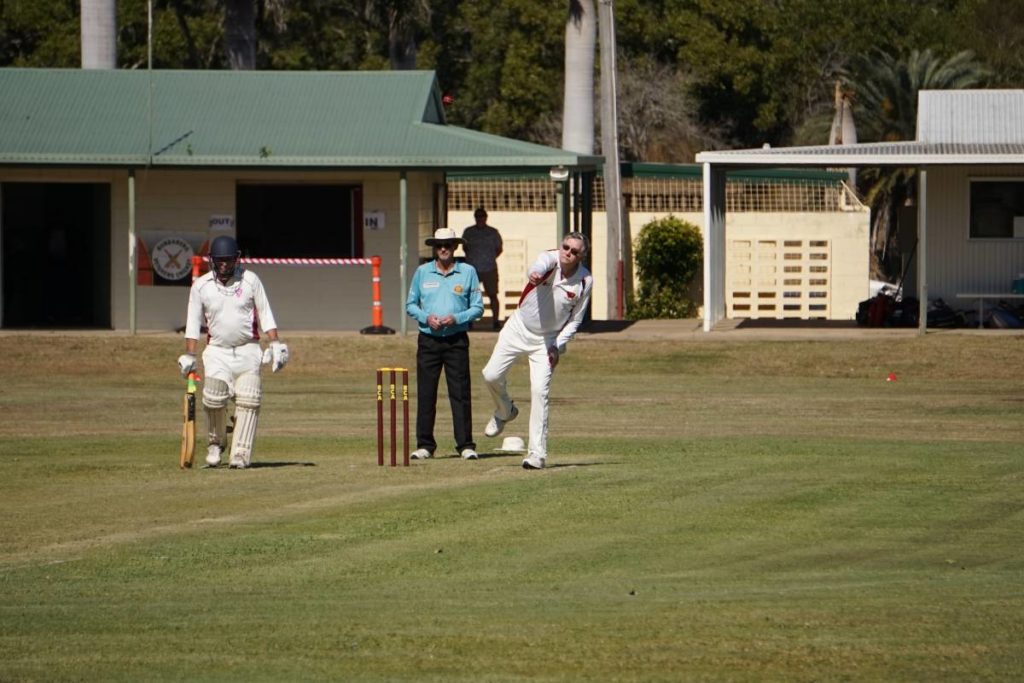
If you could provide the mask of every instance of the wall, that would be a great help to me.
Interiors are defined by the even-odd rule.
[[[854,319],[858,302],[868,297],[868,246],[869,214],[865,211],[845,212],[770,213],[727,212],[727,239],[766,235],[781,237],[826,238],[832,240],[833,262],[832,319]],[[527,267],[541,250],[556,248],[560,243],[555,214],[543,212],[517,212],[501,211],[488,208],[488,223],[501,231],[504,241],[521,240],[526,244]],[[593,240],[591,246],[591,269],[596,280],[591,303],[592,319],[607,320],[608,296],[615,296],[614,279],[609,280],[605,263],[607,225],[604,212],[595,212],[593,218]],[[502,291],[519,291],[525,282],[525,269],[513,268],[509,258],[505,256],[498,259],[500,287]],[[649,212],[633,212],[630,216],[630,232],[634,241],[644,225],[670,214]],[[459,230],[473,223],[472,211],[451,211],[448,217],[450,225]],[[673,214],[678,218],[700,227],[703,221],[703,213],[690,212]]]
[[[932,168],[927,171],[927,275],[930,299],[941,298],[955,308],[971,308],[971,300],[956,298],[959,293],[1009,293],[1014,279],[1024,271],[1024,239],[969,239],[969,179],[973,177],[1024,178],[1024,165],[1012,166],[977,166]]]
[[[210,215],[236,215],[235,188],[236,182],[337,182],[363,185],[363,211],[382,211],[386,217],[386,228],[378,231],[364,230],[364,254],[382,256],[382,294],[385,325],[399,331],[404,319],[405,286],[400,278],[399,215],[399,172],[302,172],[225,170],[197,171],[141,169],[136,171],[136,234],[207,231]],[[371,272],[369,266],[299,267],[261,265],[252,267],[265,282],[281,332],[305,330],[358,330],[371,324]],[[111,318],[114,329],[130,329],[128,174],[127,170],[1,169],[0,182],[105,182],[111,184]],[[187,300],[187,288],[140,286],[136,290],[136,324],[138,330],[173,330],[183,325]],[[420,246],[433,229],[433,186],[443,181],[442,173],[420,172],[408,173],[408,281],[416,265]]]

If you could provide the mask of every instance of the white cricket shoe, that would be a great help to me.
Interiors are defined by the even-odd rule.
[[[215,444],[210,444],[208,447],[208,452],[205,460],[208,467],[215,467],[219,466],[221,459],[221,449],[219,445]]]
[[[433,457],[433,453],[428,450],[424,448],[418,448],[409,455],[413,459],[422,460],[429,459]]]
[[[496,437],[502,432],[506,424],[516,419],[519,413],[518,409],[513,403],[510,415],[507,419],[501,419],[494,415],[487,424],[484,431],[485,436],[490,437]]]
[[[544,469],[546,462],[546,457],[530,454],[522,462],[523,469],[534,470]]]
[[[474,460],[478,459],[478,453],[474,450],[470,448],[462,449],[461,456],[462,458],[468,460]]]

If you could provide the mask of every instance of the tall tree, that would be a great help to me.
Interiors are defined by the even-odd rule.
[[[597,25],[597,19],[593,0],[569,0],[568,17],[565,28],[565,55],[562,148],[585,154],[592,154],[594,149],[594,72]]]
[[[422,33],[429,28],[431,20],[431,8],[429,0],[366,0],[365,16],[371,23],[381,29],[387,40],[389,64],[392,70],[411,70],[417,68],[417,56],[418,42]]]
[[[82,69],[113,69],[117,67],[117,0],[81,0],[80,8],[81,14],[81,43]]]
[[[224,45],[226,58],[229,68],[233,70],[254,70],[256,66],[257,33],[256,28],[256,0],[223,0],[224,8]]]
[[[880,2],[869,0],[779,0],[756,2],[749,0],[667,0],[664,20],[678,44],[677,61],[690,70],[694,78],[691,93],[697,100],[701,121],[723,131],[729,144],[746,147],[789,144],[794,131],[808,115],[832,111],[834,79],[853,59],[876,48],[897,53],[916,47],[947,44],[956,27],[955,8],[970,0],[907,0],[903,2]]]
[[[455,99],[447,111],[449,121],[458,125],[515,138],[546,141],[557,146],[559,142],[565,50],[566,5],[545,0],[477,0],[459,3],[444,20],[444,34],[448,39],[439,45],[429,64],[437,66],[442,88]],[[542,138],[543,131],[557,131],[554,139]]]
[[[640,57],[622,61],[619,80],[619,103],[620,149],[625,160],[660,162],[689,163],[700,150],[722,147],[721,131],[698,120],[697,107],[689,91],[693,76],[678,71],[675,66],[656,62],[647,58]]]
[[[258,42],[261,33],[265,35],[275,28],[282,29],[284,24],[283,11],[289,0],[221,0],[223,5],[224,19],[224,45],[226,60],[229,68],[233,70],[251,70],[257,68]]]
[[[993,69],[992,87],[1020,87],[1024,82],[1024,4],[1019,0],[964,0],[960,5],[953,25],[957,28],[948,42],[962,49],[973,50],[980,60]]]
[[[0,66],[47,68],[78,68],[81,63],[80,38],[80,20],[77,3],[54,0],[38,0],[34,2],[14,2],[0,0]]]

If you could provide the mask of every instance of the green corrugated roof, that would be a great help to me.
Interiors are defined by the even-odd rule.
[[[262,167],[453,168],[507,168],[599,165],[602,159],[446,125],[435,74],[427,71],[360,72],[169,71],[0,69],[0,164],[87,165],[145,165],[183,167],[237,166]]]
[[[782,182],[789,183],[812,182],[840,182],[848,177],[848,173],[818,170],[790,169],[755,169],[751,170],[727,172],[729,180],[740,182]],[[622,165],[622,176],[627,177],[670,178],[687,178],[702,180],[703,168],[701,164],[664,164],[644,162],[635,162]]]
[[[798,184],[803,183],[839,183],[848,177],[845,172],[795,169],[756,169],[744,171],[728,171],[728,179],[735,182],[782,183]],[[653,178],[669,180],[680,179],[702,181],[703,175],[702,164],[666,164],[646,162],[621,162],[620,171],[623,178]],[[511,173],[500,171],[462,171],[447,173],[448,179],[453,181],[492,180],[517,180],[548,179],[548,173],[533,172]],[[598,168],[598,176],[602,175],[602,169]]]

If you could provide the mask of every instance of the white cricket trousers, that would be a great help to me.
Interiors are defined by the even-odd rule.
[[[528,356],[531,388],[531,402],[528,449],[531,456],[547,457],[547,440],[549,405],[549,389],[553,371],[549,362],[544,338],[526,330],[516,310],[507,320],[500,332],[494,350],[482,373],[495,405],[495,415],[500,419],[507,419],[511,416],[512,402],[507,390],[506,375],[512,364],[523,355]]]
[[[204,371],[207,377],[219,379],[227,383],[233,396],[236,379],[244,373],[252,373],[259,376],[261,367],[262,353],[259,343],[253,342],[237,347],[222,347],[207,345],[203,352],[203,359]]]

